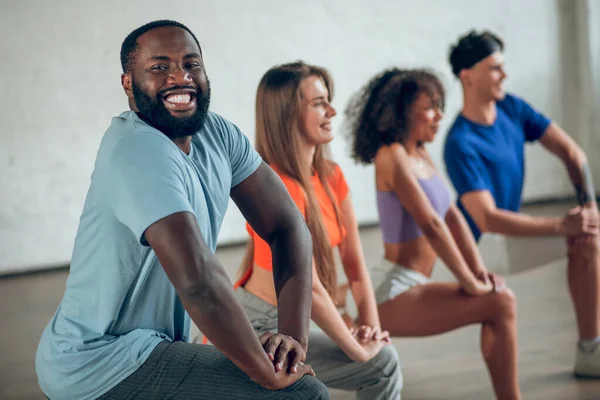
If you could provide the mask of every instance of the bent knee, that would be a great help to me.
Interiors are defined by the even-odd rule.
[[[384,346],[376,356],[367,363],[368,365],[381,371],[385,375],[387,376],[395,374],[400,374],[400,362],[398,354],[396,350],[393,345],[389,344]]]
[[[309,399],[316,399],[321,400],[330,399],[330,395],[328,390],[326,386],[320,381],[316,378],[308,375],[300,379],[298,386],[292,390],[286,398],[302,400]]]
[[[403,387],[403,378],[398,354],[393,345],[389,344],[382,348],[378,355],[368,362],[367,365],[371,370],[372,378],[380,382],[385,382],[386,389],[386,393],[393,394],[393,398],[398,397]]]
[[[600,245],[597,239],[589,242],[582,246],[569,246],[568,255],[569,265],[573,267],[588,267],[592,265],[596,265],[599,253],[600,253]],[[596,263],[592,264],[595,260]]]
[[[496,314],[503,319],[512,319],[516,318],[517,307],[516,304],[516,297],[513,291],[508,288],[504,288],[500,293],[494,293],[496,309]]]

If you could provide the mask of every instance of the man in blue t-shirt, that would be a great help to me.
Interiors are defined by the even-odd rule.
[[[585,153],[559,126],[537,111],[521,98],[504,92],[503,83],[506,77],[503,61],[503,41],[490,32],[478,33],[473,31],[460,38],[451,51],[450,62],[453,72],[461,81],[464,98],[463,108],[449,131],[444,148],[444,158],[448,174],[458,194],[458,203],[477,240],[485,231],[515,236],[537,236],[560,235],[567,237],[569,287],[577,316],[579,336],[574,374],[580,376],[600,378],[600,275],[598,223],[598,212],[592,179]],[[565,164],[575,188],[579,205],[562,218],[529,216],[519,212],[524,179],[524,144],[538,141]]]
[[[237,127],[220,116],[209,111],[210,89],[198,40],[188,28],[176,21],[154,21],[131,32],[121,47],[122,84],[132,110],[115,117],[102,139],[80,221],[64,297],[42,335],[36,354],[36,370],[42,391],[51,399],[232,399],[329,398],[326,387],[315,379],[311,367],[304,364],[311,306],[311,239],[302,216],[279,178],[261,159]],[[255,231],[271,245],[279,313],[278,334],[257,338],[241,304],[236,299],[231,282],[214,254],[219,230],[231,196]],[[188,343],[191,318],[215,346]],[[276,349],[272,356],[265,351],[267,346]]]

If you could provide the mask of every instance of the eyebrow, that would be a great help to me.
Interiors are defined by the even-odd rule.
[[[171,58],[167,56],[163,55],[158,55],[150,57],[150,60],[155,61],[167,61],[171,60]],[[194,52],[190,53],[189,53],[184,56],[184,59],[195,58],[201,58],[201,54]]]
[[[170,58],[166,56],[162,56],[158,55],[160,56],[154,56],[150,57],[150,60],[157,61],[169,61],[170,59]]]
[[[320,96],[316,97],[310,100],[311,102],[317,100],[324,100],[326,99],[325,96]]]

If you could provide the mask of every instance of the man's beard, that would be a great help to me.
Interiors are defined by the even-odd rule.
[[[140,114],[148,122],[163,133],[172,140],[179,138],[190,136],[198,132],[203,126],[208,112],[210,101],[210,83],[207,79],[207,89],[205,93],[201,89],[189,86],[177,86],[171,87],[158,93],[154,99],[142,90],[134,81],[132,85],[132,90],[135,102]],[[189,117],[174,117],[166,108],[162,100],[167,91],[177,90],[178,89],[192,89],[197,90],[196,95],[196,111]]]

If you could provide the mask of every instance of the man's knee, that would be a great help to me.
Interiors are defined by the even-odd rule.
[[[313,399],[323,400],[330,399],[330,395],[328,390],[326,386],[320,381],[316,378],[311,376],[305,376],[301,378],[289,393],[289,398],[298,400]]]
[[[574,268],[594,267],[598,268],[600,249],[600,240],[596,237],[591,237],[582,242],[578,243],[573,239],[568,241],[568,253],[569,267]]]

